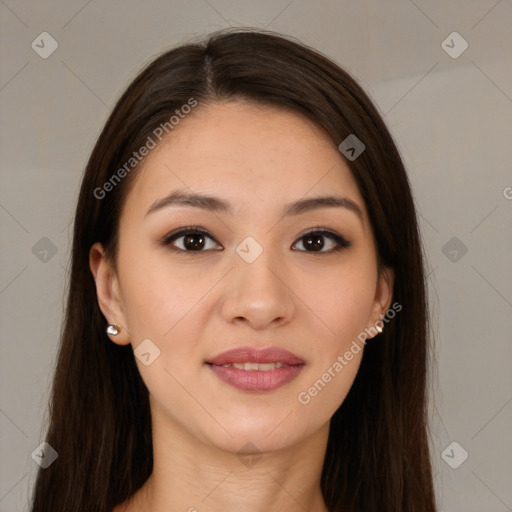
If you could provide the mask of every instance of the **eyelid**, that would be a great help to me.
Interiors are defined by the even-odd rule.
[[[331,254],[350,247],[352,243],[341,235],[322,226],[314,226],[301,233],[292,245],[292,247],[298,243],[303,238],[312,234],[318,234],[334,240],[337,245],[336,247],[328,251],[312,251],[300,250],[299,252],[311,253],[312,254]],[[160,242],[160,244],[166,247],[171,246],[171,242],[187,234],[193,233],[202,235],[210,239],[220,246],[221,244],[206,230],[199,226],[190,225],[182,227],[166,235]],[[209,251],[185,251],[179,248],[172,247],[172,250],[176,252],[199,253]]]
[[[217,245],[221,245],[209,232],[199,226],[190,225],[182,227],[164,236],[160,243],[165,246],[170,246],[171,242],[180,237],[190,233],[202,235],[214,241]],[[179,252],[207,252],[205,251],[183,251],[178,248],[175,249]]]
[[[338,233],[322,226],[314,226],[316,227],[309,228],[305,231],[300,234],[296,242],[292,245],[294,245],[303,238],[309,235],[313,234],[317,234],[333,239],[337,243],[337,247],[328,251],[322,251],[318,252],[312,251],[299,251],[314,254],[331,254],[350,247],[353,243],[345,238],[345,237]]]

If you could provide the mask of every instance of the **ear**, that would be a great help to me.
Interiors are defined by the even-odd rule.
[[[130,337],[126,326],[127,324],[124,313],[123,306],[118,277],[106,255],[102,245],[98,242],[91,246],[89,254],[89,265],[95,281],[98,301],[99,306],[108,324],[114,324],[122,328],[117,336],[109,335],[110,339],[115,343],[121,345],[126,345],[130,343]]]
[[[385,267],[380,271],[375,292],[375,295],[372,313],[370,318],[371,320],[371,325],[375,331],[376,322],[378,322],[385,314],[389,308],[390,308],[393,296],[394,276],[394,272],[391,268]]]

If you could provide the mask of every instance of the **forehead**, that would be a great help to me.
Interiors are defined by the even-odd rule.
[[[364,211],[364,205],[352,173],[334,143],[322,128],[301,114],[283,109],[241,102],[233,102],[199,106],[182,120],[164,140],[144,159],[126,200],[132,212],[144,213],[155,200],[178,188],[199,192],[210,193],[227,198],[239,212],[254,207],[259,209],[275,207],[302,197],[337,192],[358,202]]]

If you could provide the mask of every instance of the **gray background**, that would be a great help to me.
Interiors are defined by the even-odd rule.
[[[82,0],[45,2],[0,0],[2,55],[0,87],[2,169],[0,199],[1,242],[0,299],[2,325],[0,511],[26,511],[37,467],[30,454],[45,439],[42,428],[61,322],[74,207],[84,166],[107,115],[124,88],[146,62],[160,52],[197,35],[231,25],[267,28],[294,36],[332,57],[358,79],[380,109],[398,144],[408,168],[420,214],[428,262],[437,367],[432,388],[432,440],[437,492],[441,511],[512,511],[512,455],[510,436],[512,429],[512,321],[511,262],[512,178],[510,158],[512,115],[511,31],[512,7],[510,0],[454,1],[342,1],[268,0],[256,2],[227,0],[157,1],[153,2]],[[59,43],[56,51],[44,60],[30,45],[45,30]],[[447,54],[462,49],[461,40],[446,37],[456,30],[470,46],[457,59]],[[464,449],[470,456],[455,470],[462,459]]]

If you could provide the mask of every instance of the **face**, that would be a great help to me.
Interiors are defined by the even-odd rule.
[[[98,243],[91,248],[90,260],[97,287],[99,304],[108,322],[123,326],[112,342],[133,345],[139,370],[149,392],[154,423],[183,432],[199,442],[234,453],[250,442],[262,451],[289,447],[328,427],[329,420],[345,398],[357,373],[363,352],[358,336],[384,315],[391,301],[392,273],[378,272],[376,249],[367,211],[353,176],[334,143],[320,128],[299,114],[240,102],[201,106],[179,123],[164,143],[147,156],[126,199],[121,215],[117,267],[115,274]],[[207,196],[211,199],[178,199],[177,193]],[[326,196],[338,200],[310,201]]]

